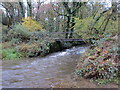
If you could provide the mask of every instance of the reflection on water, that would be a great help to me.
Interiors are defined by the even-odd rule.
[[[79,82],[75,81],[72,76],[73,73],[78,60],[79,60],[81,52],[82,53],[84,53],[87,48],[88,47],[73,47],[73,48],[65,50],[65,51],[54,53],[43,58],[38,58],[28,59],[20,61],[4,61],[3,64],[3,73],[2,71],[3,79],[3,87],[9,88],[7,87],[13,88],[11,87],[32,88],[39,88],[56,87],[66,88],[75,87],[98,87],[94,84],[89,82],[88,80],[80,79]]]

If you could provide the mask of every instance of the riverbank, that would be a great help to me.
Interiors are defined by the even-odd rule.
[[[3,68],[2,76],[3,74],[2,80],[2,84],[3,88],[41,88],[118,88],[118,85],[113,84],[103,85],[98,85],[90,80],[81,77],[77,78],[74,73],[75,68],[80,57],[88,50],[88,46],[77,46],[63,51],[52,53],[44,57],[36,58],[27,58],[23,60],[15,61],[17,60],[4,60],[2,64],[3,65],[2,70]],[[8,73],[10,74],[7,74]]]
[[[2,78],[3,84],[3,88],[14,88],[18,87],[25,88],[48,88],[57,86],[58,84],[60,85],[65,79],[69,84],[69,81],[72,83],[67,86],[64,87],[70,87],[74,86],[72,85],[73,81],[71,81],[71,78],[69,78],[73,73],[77,62],[81,54],[85,52],[87,48],[88,47],[82,46],[77,46],[79,47],[75,47],[68,49],[67,49],[63,51],[52,53],[44,57],[35,58],[29,59],[30,58],[23,60],[18,61],[16,60],[4,60],[3,63],[3,68],[2,66],[3,72],[2,71],[3,76]]]
[[[37,42],[33,41],[32,43],[22,42],[18,44],[12,43],[11,41],[9,42],[0,43],[0,48],[1,46],[0,53],[1,59],[6,60],[20,60],[26,58],[38,57],[42,57],[48,55],[48,54],[64,50],[70,48],[74,46],[80,45],[84,45],[88,44],[83,41],[79,42],[75,41],[70,42],[66,41],[53,41],[51,40],[47,41],[45,40],[47,39],[43,40],[43,42]]]
[[[120,55],[119,57],[120,48],[118,39],[118,35],[109,36],[109,35],[105,37],[104,37],[99,40],[98,40],[95,42],[93,47],[86,52],[84,53],[86,54],[82,56],[84,57],[81,57],[76,67],[76,73],[78,76],[82,76],[84,78],[89,79],[96,82],[98,85],[101,84],[105,84],[105,85],[109,83],[114,83],[112,84],[120,85],[119,76],[120,73],[119,72],[120,68],[118,67],[120,67],[118,63],[120,63]]]
[[[1,39],[0,48],[0,59],[5,60],[19,60],[23,58],[28,58],[42,56],[40,57],[45,56],[51,53],[64,50],[64,49],[71,48],[73,46],[85,44],[85,42],[83,41],[78,42],[76,41],[57,41],[53,38],[59,38],[61,37],[57,37],[54,35],[52,34],[51,36],[50,32],[46,31],[47,30],[42,29],[39,31],[30,31],[24,27],[24,26],[20,24],[15,24],[17,25],[14,25],[10,28],[5,27],[7,26],[1,25],[2,29],[2,34],[3,34]]]

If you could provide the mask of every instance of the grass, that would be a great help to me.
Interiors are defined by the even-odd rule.
[[[6,48],[8,49],[3,49],[0,53],[2,52],[2,58],[5,60],[15,60],[20,58],[21,57],[19,52],[18,52],[13,48]]]

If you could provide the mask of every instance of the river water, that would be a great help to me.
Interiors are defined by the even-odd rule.
[[[50,54],[50,55],[44,57],[20,60],[7,61],[3,61],[2,74],[2,84],[3,88],[48,88],[52,87],[61,88],[75,88],[73,87],[82,88],[91,88],[100,87],[93,83],[88,80],[86,80],[82,78],[76,80],[74,77],[74,73],[75,67],[77,63],[80,58],[81,54],[85,52],[86,51],[88,47],[84,47],[82,46],[80,47],[74,47],[70,49],[67,49],[63,51]],[[106,87],[117,87],[114,85],[109,85]]]

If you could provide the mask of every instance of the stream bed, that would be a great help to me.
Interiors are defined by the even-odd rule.
[[[86,51],[88,47],[81,46],[77,47],[79,46],[75,47],[73,47],[69,49],[67,49],[63,51],[50,54],[44,57],[27,59],[21,60],[14,60],[10,61],[10,60],[3,61],[2,66],[2,87],[5,88],[52,88],[88,88],[107,87],[115,88],[118,86],[116,85],[111,85],[99,86],[89,80],[88,80],[81,78],[80,78],[76,80],[74,77],[74,71],[78,61],[80,58],[81,54],[85,52]]]

